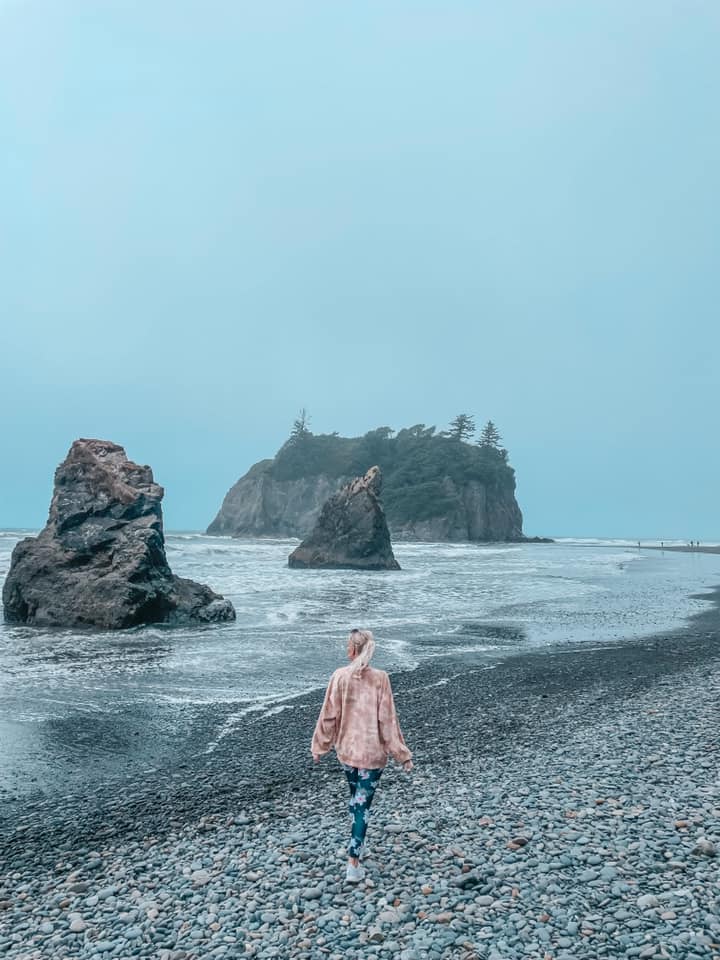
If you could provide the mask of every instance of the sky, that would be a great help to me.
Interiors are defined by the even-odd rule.
[[[133,460],[150,464],[166,490],[165,517],[169,529],[202,529],[212,520],[228,487],[255,461],[277,452],[301,407],[308,408],[313,431],[358,435],[378,426],[445,425],[460,411],[497,423],[517,473],[517,493],[528,535],[720,539],[720,447],[717,428],[720,339],[720,5],[714,0],[576,0],[293,2],[222,0],[0,0],[0,527],[38,527],[46,520],[54,470],[77,436],[121,442]]]

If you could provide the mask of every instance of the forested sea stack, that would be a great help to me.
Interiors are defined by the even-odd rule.
[[[161,502],[165,490],[154,482],[151,468],[130,462],[123,448],[113,443],[94,439],[75,440],[64,462],[57,468],[48,522],[38,537],[25,539],[16,545],[2,595],[5,620],[39,626],[91,626],[115,630],[150,623],[182,624],[193,621],[209,622],[235,620],[233,605],[206,586],[173,575],[165,555]]]
[[[312,434],[302,416],[275,457],[258,462],[230,489],[207,533],[243,537],[306,537],[310,533],[326,500],[352,478],[364,474],[370,465],[378,464],[383,473],[383,504],[392,540],[449,541],[523,541],[522,515],[515,497],[515,474],[494,424],[488,423],[476,442],[470,442],[472,422],[469,417],[458,417],[445,432],[422,424],[396,431],[384,426],[359,437],[342,437],[337,434]]]
[[[393,554],[390,537],[383,510],[379,499],[382,485],[381,472],[375,465],[364,476],[354,479],[328,500],[323,507],[314,530],[289,556],[288,566],[298,568],[346,568],[368,570],[400,570],[399,565]]]

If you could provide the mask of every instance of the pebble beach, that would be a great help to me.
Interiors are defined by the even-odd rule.
[[[415,769],[407,775],[392,763],[386,768],[372,808],[364,882],[352,886],[343,880],[349,820],[344,776],[332,753],[314,767],[307,748],[323,692],[305,696],[290,728],[282,716],[268,716],[261,736],[239,728],[225,750],[179,772],[155,772],[131,791],[103,790],[57,802],[39,801],[5,815],[1,824],[0,953],[13,960],[151,957],[166,960],[217,958],[399,958],[403,960],[629,957],[720,958],[720,621],[717,604],[682,629],[662,636],[586,648],[568,646],[511,658],[493,668],[460,660],[438,661],[392,677],[403,732],[415,755]]]
[[[720,960],[720,443],[713,441],[719,377],[717,236],[720,231],[720,2],[289,3],[0,0],[0,112],[4,184],[0,246],[0,762],[0,960]]]

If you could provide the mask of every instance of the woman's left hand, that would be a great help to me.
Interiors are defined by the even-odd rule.
[[[320,757],[318,754],[313,754],[313,760],[315,764],[319,763]]]

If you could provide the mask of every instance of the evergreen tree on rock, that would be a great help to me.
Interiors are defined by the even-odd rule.
[[[492,420],[488,420],[477,442],[479,446],[499,449],[500,443],[502,438]]]
[[[459,441],[464,442],[470,439],[476,430],[474,420],[471,416],[464,414],[460,414],[455,417],[451,423],[447,434],[449,438]]]
[[[291,443],[301,441],[310,435],[309,423],[310,418],[304,406],[300,411],[298,416],[293,423],[293,425],[289,439]]]

